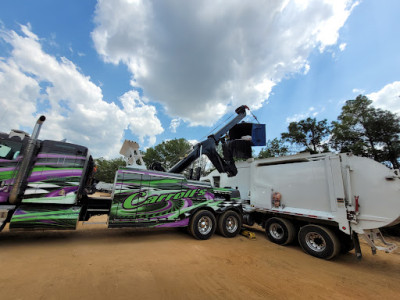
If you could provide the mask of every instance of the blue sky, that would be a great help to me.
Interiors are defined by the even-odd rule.
[[[312,116],[313,112],[318,112],[317,119],[335,120],[340,113],[342,105],[345,100],[354,99],[359,93],[368,94],[379,91],[385,86],[400,80],[400,39],[396,38],[396,33],[400,28],[400,23],[396,15],[400,8],[400,1],[362,1],[353,11],[345,24],[340,30],[337,44],[331,47],[328,51],[321,53],[316,49],[309,57],[310,70],[306,75],[296,74],[290,78],[283,81],[275,87],[267,105],[257,112],[269,126],[267,137],[272,139],[287,129],[287,118],[295,118],[296,114]],[[382,105],[383,108],[399,113],[399,103],[395,107],[388,105]],[[343,52],[338,49],[341,43],[347,44]],[[400,90],[397,85],[397,94],[400,95]],[[315,111],[308,111],[311,106]],[[276,124],[278,130],[273,129]],[[400,102],[400,98],[396,101]]]
[[[207,1],[180,2],[176,1],[83,1],[0,1],[0,130],[8,132],[10,128],[19,128],[30,132],[37,116],[43,113],[48,117],[40,137],[51,139],[63,139],[88,146],[95,156],[116,157],[124,138],[139,141],[142,147],[152,146],[164,140],[183,137],[189,140],[200,140],[241,104],[249,105],[261,123],[267,123],[267,140],[277,137],[287,129],[288,123],[310,116],[331,121],[336,119],[345,100],[353,99],[360,93],[368,95],[376,106],[400,113],[400,39],[396,36],[400,28],[397,14],[400,10],[400,1],[321,1],[227,1],[223,2]]]

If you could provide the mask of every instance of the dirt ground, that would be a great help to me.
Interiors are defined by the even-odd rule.
[[[256,231],[256,240],[250,240],[243,236],[227,239],[217,235],[206,241],[198,241],[179,229],[152,230],[148,229],[106,229],[106,225],[79,225],[79,231],[47,232],[9,232],[6,228],[0,235],[0,299],[223,299],[400,299],[400,249],[391,254],[380,252],[373,257],[366,244],[362,244],[364,259],[358,262],[352,252],[331,261],[317,259],[303,253],[299,246],[282,247],[269,242],[261,231]],[[396,240],[400,247],[400,239]]]

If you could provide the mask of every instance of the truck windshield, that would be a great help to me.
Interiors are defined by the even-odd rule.
[[[0,159],[2,159],[13,160],[17,158],[20,153],[22,147],[22,143],[20,142],[10,141],[4,140],[0,140]]]
[[[11,150],[11,148],[7,146],[3,145],[0,145],[0,158],[5,158],[10,154]]]

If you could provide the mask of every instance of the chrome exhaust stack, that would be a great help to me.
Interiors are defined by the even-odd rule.
[[[9,200],[10,204],[16,205],[20,203],[23,190],[27,183],[27,179],[30,169],[32,165],[32,159],[34,155],[37,145],[37,139],[39,135],[41,127],[43,123],[46,119],[42,114],[37,121],[33,131],[32,135],[29,139],[28,144],[23,153],[23,157],[14,182],[12,189],[10,193]]]

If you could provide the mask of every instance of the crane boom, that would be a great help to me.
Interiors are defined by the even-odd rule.
[[[215,133],[211,135],[205,140],[195,145],[193,150],[184,158],[172,167],[168,172],[173,173],[179,173],[186,169],[188,166],[203,154],[205,154],[220,173],[226,173],[230,176],[234,176],[238,173],[232,157],[226,157],[222,158],[217,152],[216,147],[224,135],[237,124],[246,116],[246,110],[249,107],[243,105],[234,110],[238,115],[227,124]]]

